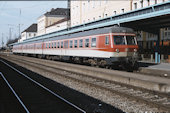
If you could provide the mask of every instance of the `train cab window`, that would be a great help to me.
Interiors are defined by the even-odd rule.
[[[64,41],[64,48],[68,48],[68,41]]]
[[[63,42],[61,42],[61,48],[63,48]]]
[[[92,38],[91,41],[91,47],[96,47],[96,38]]]
[[[54,48],[56,48],[56,41],[54,44]]]
[[[127,44],[128,45],[136,45],[136,41],[134,36],[126,36]]]
[[[57,48],[60,48],[60,42],[57,43]]]
[[[77,48],[77,40],[74,40],[74,48]]]
[[[125,36],[113,36],[114,40],[114,45],[125,45]]]
[[[105,45],[109,45],[109,36],[106,36],[105,39]]]
[[[73,42],[74,41],[70,40],[69,45],[70,48],[73,48]]]
[[[85,47],[89,47],[89,39],[85,39]]]
[[[83,46],[83,39],[80,39],[79,42],[79,47],[82,48]]]

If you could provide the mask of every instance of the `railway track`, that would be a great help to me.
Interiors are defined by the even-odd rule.
[[[124,84],[117,83],[112,81],[105,80],[93,77],[87,76],[75,73],[76,72],[66,71],[62,70],[53,65],[47,61],[46,60],[46,64],[43,60],[39,59],[26,58],[21,61],[17,57],[13,58],[15,57],[9,59],[17,64],[17,62],[23,65],[28,65],[33,67],[37,69],[43,70],[50,73],[56,73],[54,74],[61,76],[59,77],[64,77],[68,79],[86,84],[92,86],[99,88],[106,91],[112,92],[117,95],[121,95],[121,97],[125,97],[129,99],[130,101],[134,101],[137,102],[136,104],[141,107],[139,103],[143,103],[149,106],[152,110],[159,111],[169,112],[170,110],[170,98],[168,94],[164,94],[143,89],[131,86]],[[114,98],[120,98],[118,97],[120,96],[116,97]]]
[[[0,61],[2,67],[9,71],[4,71],[0,73],[1,76],[13,93],[24,110],[24,112],[29,113],[52,113],[56,112],[69,113],[87,113],[84,110],[73,104],[67,100],[66,100],[57,94],[52,91],[31,78],[15,68],[3,61]],[[12,76],[11,74],[12,72]]]

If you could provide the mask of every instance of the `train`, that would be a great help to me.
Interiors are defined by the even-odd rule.
[[[123,65],[127,67],[131,66],[132,67],[135,65],[138,59],[138,53],[137,55],[138,47],[135,32],[134,33],[133,29],[124,27],[112,26],[113,27],[108,27],[93,29],[85,31],[69,33],[68,34],[58,35],[51,37],[47,35],[46,38],[33,38],[19,43],[13,44],[13,48],[12,50],[14,54],[19,54],[29,56],[34,56],[40,58],[44,58],[54,60],[67,60],[73,62],[82,63],[86,63],[95,66],[102,66]]]

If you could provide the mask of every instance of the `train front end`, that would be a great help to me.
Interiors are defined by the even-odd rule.
[[[136,65],[138,59],[138,55],[137,53],[138,47],[136,38],[134,33],[120,33],[119,35],[115,35],[111,36],[113,37],[113,47],[114,55],[117,59],[118,62],[126,66],[130,66],[132,67]]]

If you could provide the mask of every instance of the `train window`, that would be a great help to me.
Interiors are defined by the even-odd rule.
[[[63,42],[61,42],[61,48],[63,48]]]
[[[79,47],[82,48],[83,46],[83,39],[80,39],[79,42]]]
[[[96,47],[96,38],[92,38],[91,43],[91,47]]]
[[[77,48],[77,40],[74,40],[74,48]]]
[[[54,44],[54,48],[56,48],[56,41]]]
[[[53,48],[53,43],[51,43],[51,48]]]
[[[123,36],[113,36],[114,38],[114,45],[125,45],[125,37]]]
[[[48,48],[48,43],[46,43],[46,48]]]
[[[134,36],[126,36],[127,44],[128,45],[136,45],[136,42]]]
[[[89,47],[89,39],[85,39],[85,47]]]
[[[57,43],[57,48],[60,48],[60,42]]]
[[[64,41],[64,48],[68,48],[68,41]]]
[[[105,45],[109,45],[109,36],[106,36],[105,39]]]
[[[50,42],[49,44],[49,49],[50,47]]]
[[[74,47],[73,46],[73,42],[74,41],[70,40],[69,45],[70,48]]]

